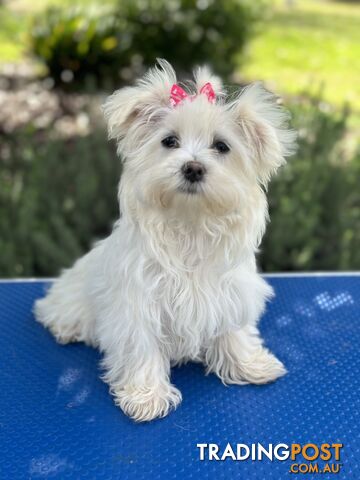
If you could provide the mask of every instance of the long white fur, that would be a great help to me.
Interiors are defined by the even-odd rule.
[[[256,272],[255,254],[264,232],[267,218],[267,205],[264,189],[270,177],[292,151],[294,135],[286,126],[286,113],[275,104],[272,96],[259,85],[250,86],[236,97],[227,101],[220,81],[205,68],[195,71],[194,94],[209,80],[219,96],[216,104],[210,104],[204,94],[173,107],[169,103],[170,88],[177,78],[171,66],[163,60],[135,85],[115,92],[106,102],[104,108],[111,138],[115,138],[124,161],[124,169],[119,188],[119,198],[122,214],[109,237],[99,243],[56,281],[45,298],[35,303],[36,318],[51,330],[59,342],[82,341],[100,348],[103,353],[104,380],[109,384],[116,403],[135,420],[142,421],[164,416],[181,401],[181,394],[170,382],[170,366],[191,360],[204,362],[207,372],[215,372],[224,383],[267,383],[284,374],[286,369],[263,345],[256,326],[268,300],[273,294],[272,289]],[[181,192],[183,164],[194,159],[202,163],[208,172],[196,195]],[[165,149],[160,140],[174,132],[180,139],[180,148]],[[211,147],[215,138],[226,141],[231,151],[222,156]]]

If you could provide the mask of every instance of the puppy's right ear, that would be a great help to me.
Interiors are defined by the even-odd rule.
[[[125,87],[115,92],[108,98],[103,106],[104,116],[107,121],[109,138],[112,139],[121,140],[132,126],[138,126],[157,121],[167,113],[170,107],[169,99],[172,85],[176,83],[176,76],[173,68],[168,62],[162,59],[158,59],[155,67],[151,69],[132,87]]]
[[[279,167],[285,163],[285,158],[293,154],[296,149],[296,133],[288,127],[289,114],[277,102],[275,96],[263,88],[261,84],[253,84],[244,88],[234,100],[228,104],[228,108],[235,116],[235,121],[240,128],[244,142],[247,146],[256,169],[257,176],[262,184],[266,186],[271,176]]]

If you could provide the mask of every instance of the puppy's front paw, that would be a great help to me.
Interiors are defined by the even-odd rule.
[[[113,393],[115,397],[115,403],[130,417],[136,421],[149,421],[156,418],[161,418],[167,415],[171,409],[175,409],[182,399],[181,392],[173,386],[169,384],[155,387],[149,387],[127,386],[121,389],[113,389]]]
[[[223,382],[227,384],[245,384],[249,383],[254,384],[263,384],[275,381],[278,378],[286,374],[287,372],[284,366],[273,354],[263,347],[259,347],[248,359],[234,361],[234,359],[226,359],[221,369],[220,375],[219,375]]]

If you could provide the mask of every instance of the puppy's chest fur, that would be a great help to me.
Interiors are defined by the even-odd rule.
[[[171,272],[164,272],[162,280],[159,284],[158,297],[159,304],[162,339],[163,346],[169,353],[170,358],[176,363],[186,358],[193,359],[199,358],[203,349],[209,343],[211,339],[225,331],[233,319],[233,315],[229,318],[228,313],[229,305],[226,297],[217,283],[217,278],[214,272],[200,268],[194,272],[175,275]]]
[[[241,288],[238,281],[239,271],[234,266],[229,258],[231,252],[226,238],[218,238],[198,234],[173,232],[164,243],[157,240],[157,251],[155,257],[144,260],[142,276],[148,289],[149,299],[153,304],[153,310],[156,314],[161,333],[162,345],[174,363],[188,358],[195,359],[199,358],[203,350],[215,336],[227,331],[235,325],[241,323]]]

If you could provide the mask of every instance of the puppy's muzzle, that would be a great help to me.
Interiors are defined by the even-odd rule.
[[[181,170],[184,177],[188,182],[192,183],[196,183],[202,181],[203,181],[206,171],[206,170],[203,164],[197,161],[189,161],[183,165]]]

